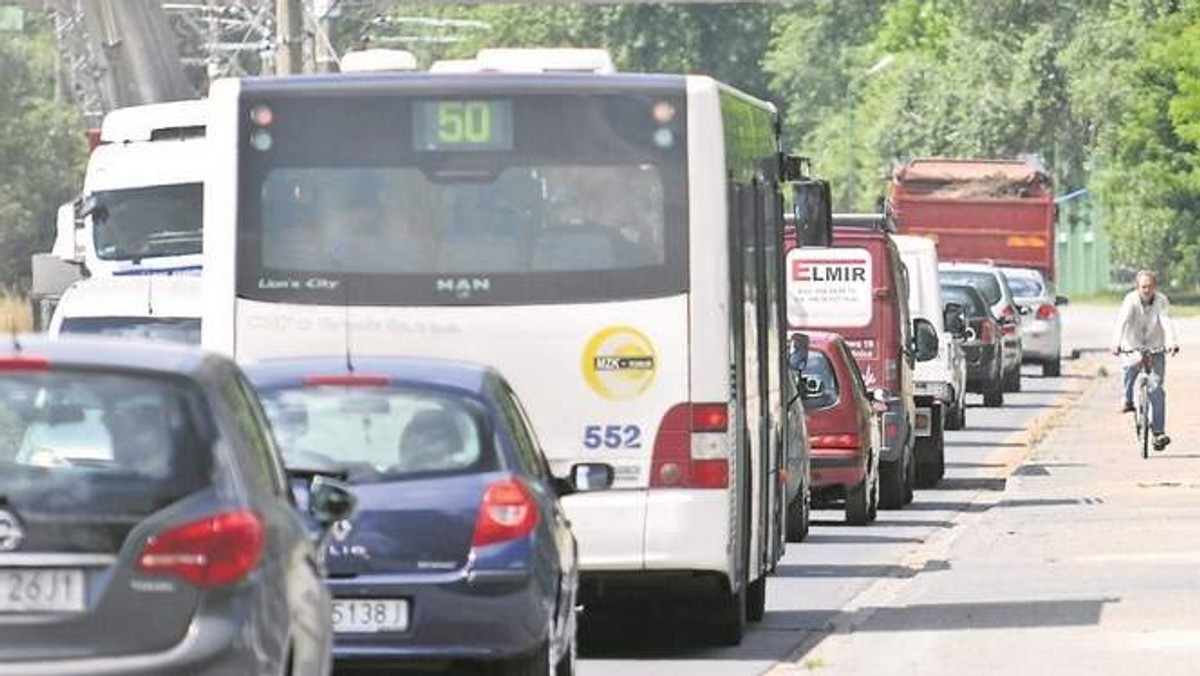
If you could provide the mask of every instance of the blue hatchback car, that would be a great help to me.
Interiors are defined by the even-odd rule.
[[[335,524],[327,555],[328,583],[334,595],[335,661],[344,665],[403,662],[451,666],[475,662],[495,663],[503,674],[573,675],[576,658],[577,545],[557,498],[564,493],[610,486],[613,468],[606,465],[577,465],[570,480],[553,478],[519,400],[499,372],[484,366],[424,359],[357,359],[350,370],[344,358],[270,360],[245,367],[258,391],[289,467],[342,472],[358,498],[358,511],[352,520]]]

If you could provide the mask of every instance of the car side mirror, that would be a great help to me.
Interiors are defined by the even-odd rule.
[[[799,333],[791,334],[788,356],[788,362],[789,368],[794,374],[798,374],[803,371],[807,364],[808,355],[810,344],[810,340],[807,334]]]
[[[1069,300],[1067,296],[1059,295],[1055,297],[1055,306],[1064,306],[1069,304]]]
[[[803,386],[801,390],[802,397],[806,399],[820,396],[824,391],[824,383],[821,378],[813,377],[802,377],[801,381]]]
[[[943,317],[944,323],[948,332],[955,337],[961,337],[965,335],[967,326],[964,309],[961,304],[951,302],[946,304],[944,308]]]
[[[606,490],[612,487],[615,479],[615,473],[612,465],[604,463],[580,463],[572,466],[567,481],[572,493],[592,492]]]
[[[1032,310],[1029,306],[1022,305],[1018,305],[1017,308],[1019,315],[1027,315],[1031,314]]]
[[[870,391],[870,400],[875,403],[886,404],[888,398],[886,390],[882,388],[875,388]]]
[[[108,214],[107,207],[93,195],[88,195],[76,201],[75,205],[76,227],[82,227],[82,221],[89,216],[93,216],[93,220],[106,218]]]
[[[913,320],[912,352],[916,361],[921,362],[930,361],[938,355],[939,349],[938,335],[932,323],[922,317]]]
[[[356,509],[357,501],[349,486],[341,481],[325,475],[317,475],[312,478],[309,489],[308,511],[321,529],[328,529],[336,523],[350,518]]]

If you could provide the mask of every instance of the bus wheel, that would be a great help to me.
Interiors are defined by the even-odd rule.
[[[788,542],[801,542],[807,537],[810,528],[811,514],[811,492],[807,480],[804,480],[800,491],[793,502],[788,505],[786,517],[786,533]]]
[[[713,643],[723,646],[735,646],[740,644],[744,636],[748,614],[747,597],[748,584],[744,584],[736,593],[730,594],[720,593],[712,607],[708,627],[708,633]]]
[[[880,494],[879,507],[886,510],[893,510],[902,508],[905,503],[905,467],[900,458],[893,461],[880,461]]]
[[[764,574],[754,581],[749,583],[747,591],[747,620],[751,622],[760,622],[765,615],[767,576]]]

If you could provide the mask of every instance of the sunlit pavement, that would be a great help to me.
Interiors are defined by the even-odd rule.
[[[632,622],[592,628],[584,643],[580,674],[872,674],[1196,673],[1200,655],[1200,421],[1190,414],[1200,393],[1200,321],[1182,321],[1186,352],[1168,366],[1171,430],[1176,442],[1166,453],[1143,462],[1135,447],[1129,420],[1114,413],[1114,366],[1097,352],[1107,341],[1113,308],[1067,308],[1067,349],[1082,348],[1084,359],[1065,363],[1065,378],[1043,379],[1036,368],[1026,370],[1022,393],[1007,395],[1004,409],[970,408],[967,431],[948,433],[948,477],[939,488],[918,492],[915,503],[902,511],[884,512],[873,527],[853,528],[842,525],[839,511],[820,512],[809,542],[792,547],[768,591],[768,618],[752,627],[741,647],[717,650],[690,646],[677,626]],[[1026,447],[1032,433],[1049,433],[1031,456]],[[1111,371],[1107,380],[1093,377],[1102,363]],[[1187,363],[1194,342],[1195,368]]]

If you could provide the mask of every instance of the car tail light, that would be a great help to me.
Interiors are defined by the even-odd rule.
[[[729,424],[728,405],[724,403],[684,403],[675,405],[664,415],[655,438],[651,468],[650,487],[657,488],[725,489],[729,484]]]
[[[1043,320],[1050,320],[1054,318],[1057,313],[1055,306],[1047,304],[1044,304],[1039,307],[1036,313],[1036,318]]]
[[[360,374],[350,373],[346,374],[318,375],[309,376],[303,379],[303,385],[313,387],[324,386],[347,387],[385,387],[391,384],[391,379],[387,376],[382,375]]]
[[[0,359],[0,372],[32,372],[49,370],[50,365],[48,360],[40,357],[24,356],[14,356]]]
[[[144,573],[159,573],[173,575],[201,588],[216,588],[234,583],[244,578],[257,566],[262,554],[265,530],[262,520],[253,512],[241,510],[221,513],[177,527],[149,538],[136,562],[136,569]]]
[[[484,493],[477,517],[472,543],[472,547],[480,547],[512,541],[528,535],[533,531],[538,522],[538,512],[536,504],[523,484],[514,478],[507,478],[490,484]]]
[[[984,344],[992,344],[995,340],[995,326],[993,322],[986,318],[981,322],[979,336],[979,341]]]
[[[839,435],[815,435],[810,438],[810,446],[817,448],[859,449],[861,447],[859,434],[841,434]]]

